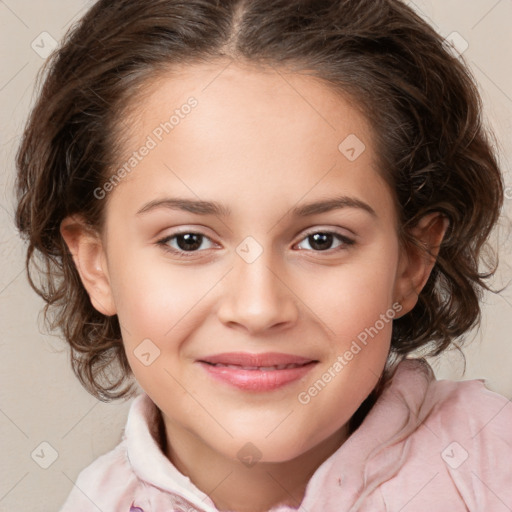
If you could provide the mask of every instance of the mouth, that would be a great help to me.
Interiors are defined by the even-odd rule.
[[[228,364],[218,363],[214,364],[206,362],[205,363],[218,368],[221,367],[227,368],[240,369],[250,371],[271,371],[289,369],[293,368],[297,368],[304,365],[292,364],[269,366],[243,366]],[[304,364],[309,364],[308,362]]]
[[[316,365],[319,361],[289,354],[273,353],[256,354],[244,353],[225,353],[203,358],[197,361],[211,377],[228,385],[246,391],[271,391],[291,383],[303,377]]]

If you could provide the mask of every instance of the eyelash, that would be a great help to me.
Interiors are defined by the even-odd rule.
[[[192,231],[183,231],[163,238],[157,241],[156,244],[162,247],[165,251],[182,258],[187,258],[194,257],[197,252],[203,252],[199,250],[191,251],[185,251],[172,248],[167,243],[179,236],[188,234],[200,236],[211,241],[207,236],[201,233]],[[316,230],[305,234],[299,243],[316,234],[332,235],[342,243],[340,247],[326,250],[300,249],[310,251],[317,253],[326,253],[330,254],[334,252],[342,251],[355,244],[355,240],[349,238],[334,231],[322,230]]]

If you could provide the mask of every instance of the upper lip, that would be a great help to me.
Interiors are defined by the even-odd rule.
[[[317,361],[312,359],[290,354],[280,353],[255,353],[234,352],[230,353],[223,353],[210,356],[199,359],[200,362],[205,362],[211,364],[219,364],[240,366],[249,367],[266,367],[292,364],[303,365]]]

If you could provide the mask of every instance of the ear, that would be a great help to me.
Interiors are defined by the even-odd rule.
[[[411,230],[411,234],[416,238],[422,247],[410,246],[402,249],[399,262],[395,284],[395,300],[403,306],[400,317],[412,310],[416,304],[420,293],[427,281],[434,266],[443,239],[449,224],[448,218],[437,212],[424,216],[417,225]]]
[[[107,260],[101,237],[79,216],[75,215],[66,218],[61,222],[60,232],[73,258],[77,271],[95,309],[106,316],[111,316],[117,313],[113,298],[108,273]]]

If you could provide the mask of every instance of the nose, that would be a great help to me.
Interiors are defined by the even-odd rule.
[[[242,258],[235,254],[234,268],[223,281],[223,291],[218,310],[218,318],[226,325],[244,330],[253,335],[270,330],[274,331],[284,329],[294,324],[298,317],[298,311],[294,293],[283,280],[284,275],[270,259],[265,250],[255,261],[249,263]]]

